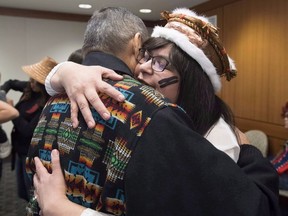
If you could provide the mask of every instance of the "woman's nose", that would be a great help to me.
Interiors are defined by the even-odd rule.
[[[153,74],[152,63],[152,59],[148,60],[148,61],[141,64],[140,67],[140,71],[144,73],[150,74],[151,75]]]

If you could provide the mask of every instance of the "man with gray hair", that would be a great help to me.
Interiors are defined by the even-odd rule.
[[[105,122],[92,107],[91,110],[96,123],[95,127],[89,128],[85,122],[83,116],[79,116],[79,124],[76,129],[72,127],[70,115],[70,103],[66,94],[59,94],[51,98],[44,109],[32,139],[27,161],[27,172],[32,175],[36,189],[35,194],[43,215],[80,215],[87,212],[86,207],[101,212],[117,215],[137,216],[142,215],[186,215],[263,215],[269,207],[258,209],[269,204],[262,192],[240,169],[229,157],[215,148],[204,138],[192,130],[193,123],[182,109],[175,105],[171,104],[153,89],[140,83],[133,78],[133,72],[137,63],[136,58],[142,43],[148,36],[145,26],[141,20],[125,9],[121,8],[106,8],[95,12],[88,24],[83,47],[84,58],[83,65],[100,65],[111,69],[124,76],[123,81],[106,81],[122,93],[125,97],[125,101],[120,103],[105,94],[101,94],[101,99],[113,116]],[[60,190],[62,194],[52,193],[53,187],[59,187],[60,179],[53,179],[54,172],[58,170],[56,164],[59,154],[67,188],[65,197],[65,188]],[[41,161],[51,174],[47,173],[46,178],[41,177],[46,170],[39,168]],[[47,193],[43,194],[39,185],[47,183]],[[35,171],[34,162],[38,168]],[[94,212],[90,215],[100,215]],[[43,199],[50,200],[45,203]],[[254,205],[256,200],[259,205]]]

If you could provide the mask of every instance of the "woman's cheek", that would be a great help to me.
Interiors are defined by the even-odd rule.
[[[140,70],[140,66],[138,63],[135,68],[134,75],[135,79],[136,78],[139,76]]]

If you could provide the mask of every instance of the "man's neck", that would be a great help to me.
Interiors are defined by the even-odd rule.
[[[133,77],[133,74],[127,65],[120,59],[110,54],[104,53],[105,52],[94,51],[96,52],[92,52],[88,53],[84,59],[82,64],[85,65],[97,65],[111,69],[115,71],[120,74],[125,74],[129,75]]]

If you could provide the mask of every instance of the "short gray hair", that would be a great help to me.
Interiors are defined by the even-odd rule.
[[[124,8],[120,7],[108,7],[95,11],[93,15],[88,22],[84,37],[83,54],[85,57],[89,52],[96,51],[101,51],[110,53],[115,55],[120,52],[126,49],[128,42],[139,32],[142,38],[142,42],[148,38],[148,32],[146,27],[143,21],[137,16],[128,10]]]

